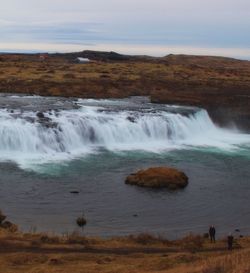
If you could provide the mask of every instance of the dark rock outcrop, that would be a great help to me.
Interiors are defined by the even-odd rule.
[[[14,224],[9,221],[6,221],[6,217],[2,212],[0,209],[0,228],[5,229],[11,232],[16,232],[18,229],[17,225]]]
[[[46,117],[45,116],[44,113],[40,112],[39,112],[36,114],[38,118],[42,119]]]

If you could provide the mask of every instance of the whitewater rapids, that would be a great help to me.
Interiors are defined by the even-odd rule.
[[[250,143],[250,135],[240,133],[235,130],[221,129],[214,124],[206,111],[202,109],[162,105],[158,106],[147,102],[132,102],[128,100],[78,100],[73,102],[76,107],[69,109],[51,109],[38,113],[33,105],[34,109],[13,107],[0,109],[0,162],[11,161],[25,167],[26,163],[42,164],[52,161],[62,161],[84,156],[93,153],[100,153],[104,150],[115,152],[139,150],[149,152],[160,153],[175,149],[186,149],[203,147],[213,147],[232,151]],[[21,98],[28,101],[31,97]],[[14,97],[16,102],[19,97]]]

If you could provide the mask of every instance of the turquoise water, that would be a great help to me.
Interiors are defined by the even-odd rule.
[[[36,229],[42,231],[49,231],[58,233],[69,232],[76,230],[75,219],[84,212],[88,222],[85,232],[90,235],[110,236],[144,232],[160,233],[170,238],[178,237],[190,232],[204,233],[211,224],[216,225],[218,234],[223,235],[238,228],[244,233],[250,232],[250,218],[249,201],[250,185],[249,154],[246,150],[236,153],[232,153],[202,149],[203,150],[183,150],[173,151],[163,154],[157,154],[138,152],[117,153],[105,152],[61,164],[52,164],[40,166],[36,171],[23,170],[11,164],[1,164],[1,186],[0,195],[1,207],[9,216],[25,230]],[[166,190],[151,190],[125,185],[124,181],[127,175],[137,170],[152,166],[167,166],[176,167],[184,171],[189,176],[189,184],[186,189],[174,192]],[[69,192],[78,190],[80,194],[74,195]]]

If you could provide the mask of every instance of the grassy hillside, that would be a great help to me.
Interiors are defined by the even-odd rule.
[[[38,55],[6,54],[0,56],[0,92],[23,93],[46,95],[90,98],[119,98],[134,95],[142,95],[151,96],[152,102],[163,103],[173,103],[199,106],[207,109],[216,122],[224,125],[228,120],[232,120],[244,128],[250,128],[250,62],[237,60],[228,58],[201,56],[171,55],[161,58],[155,58],[144,56],[129,56],[113,53],[85,51],[80,53],[56,54],[49,55],[43,62]],[[88,57],[94,62],[86,64],[77,64],[75,60],[77,56]]]

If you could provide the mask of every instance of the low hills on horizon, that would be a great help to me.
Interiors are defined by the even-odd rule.
[[[86,50],[81,51],[71,52],[38,52],[40,51],[28,53],[20,52],[0,52],[0,56],[3,55],[28,55],[32,56],[42,55],[46,54],[51,57],[62,57],[71,60],[78,57],[87,58],[97,61],[162,61],[179,62],[187,60],[188,61],[196,59],[199,60],[205,60],[216,61],[216,60],[232,62],[250,62],[250,60],[216,55],[207,55],[175,54],[167,54],[161,57],[154,56],[143,54],[137,55],[139,54],[125,54],[119,53],[115,51],[108,51]]]

